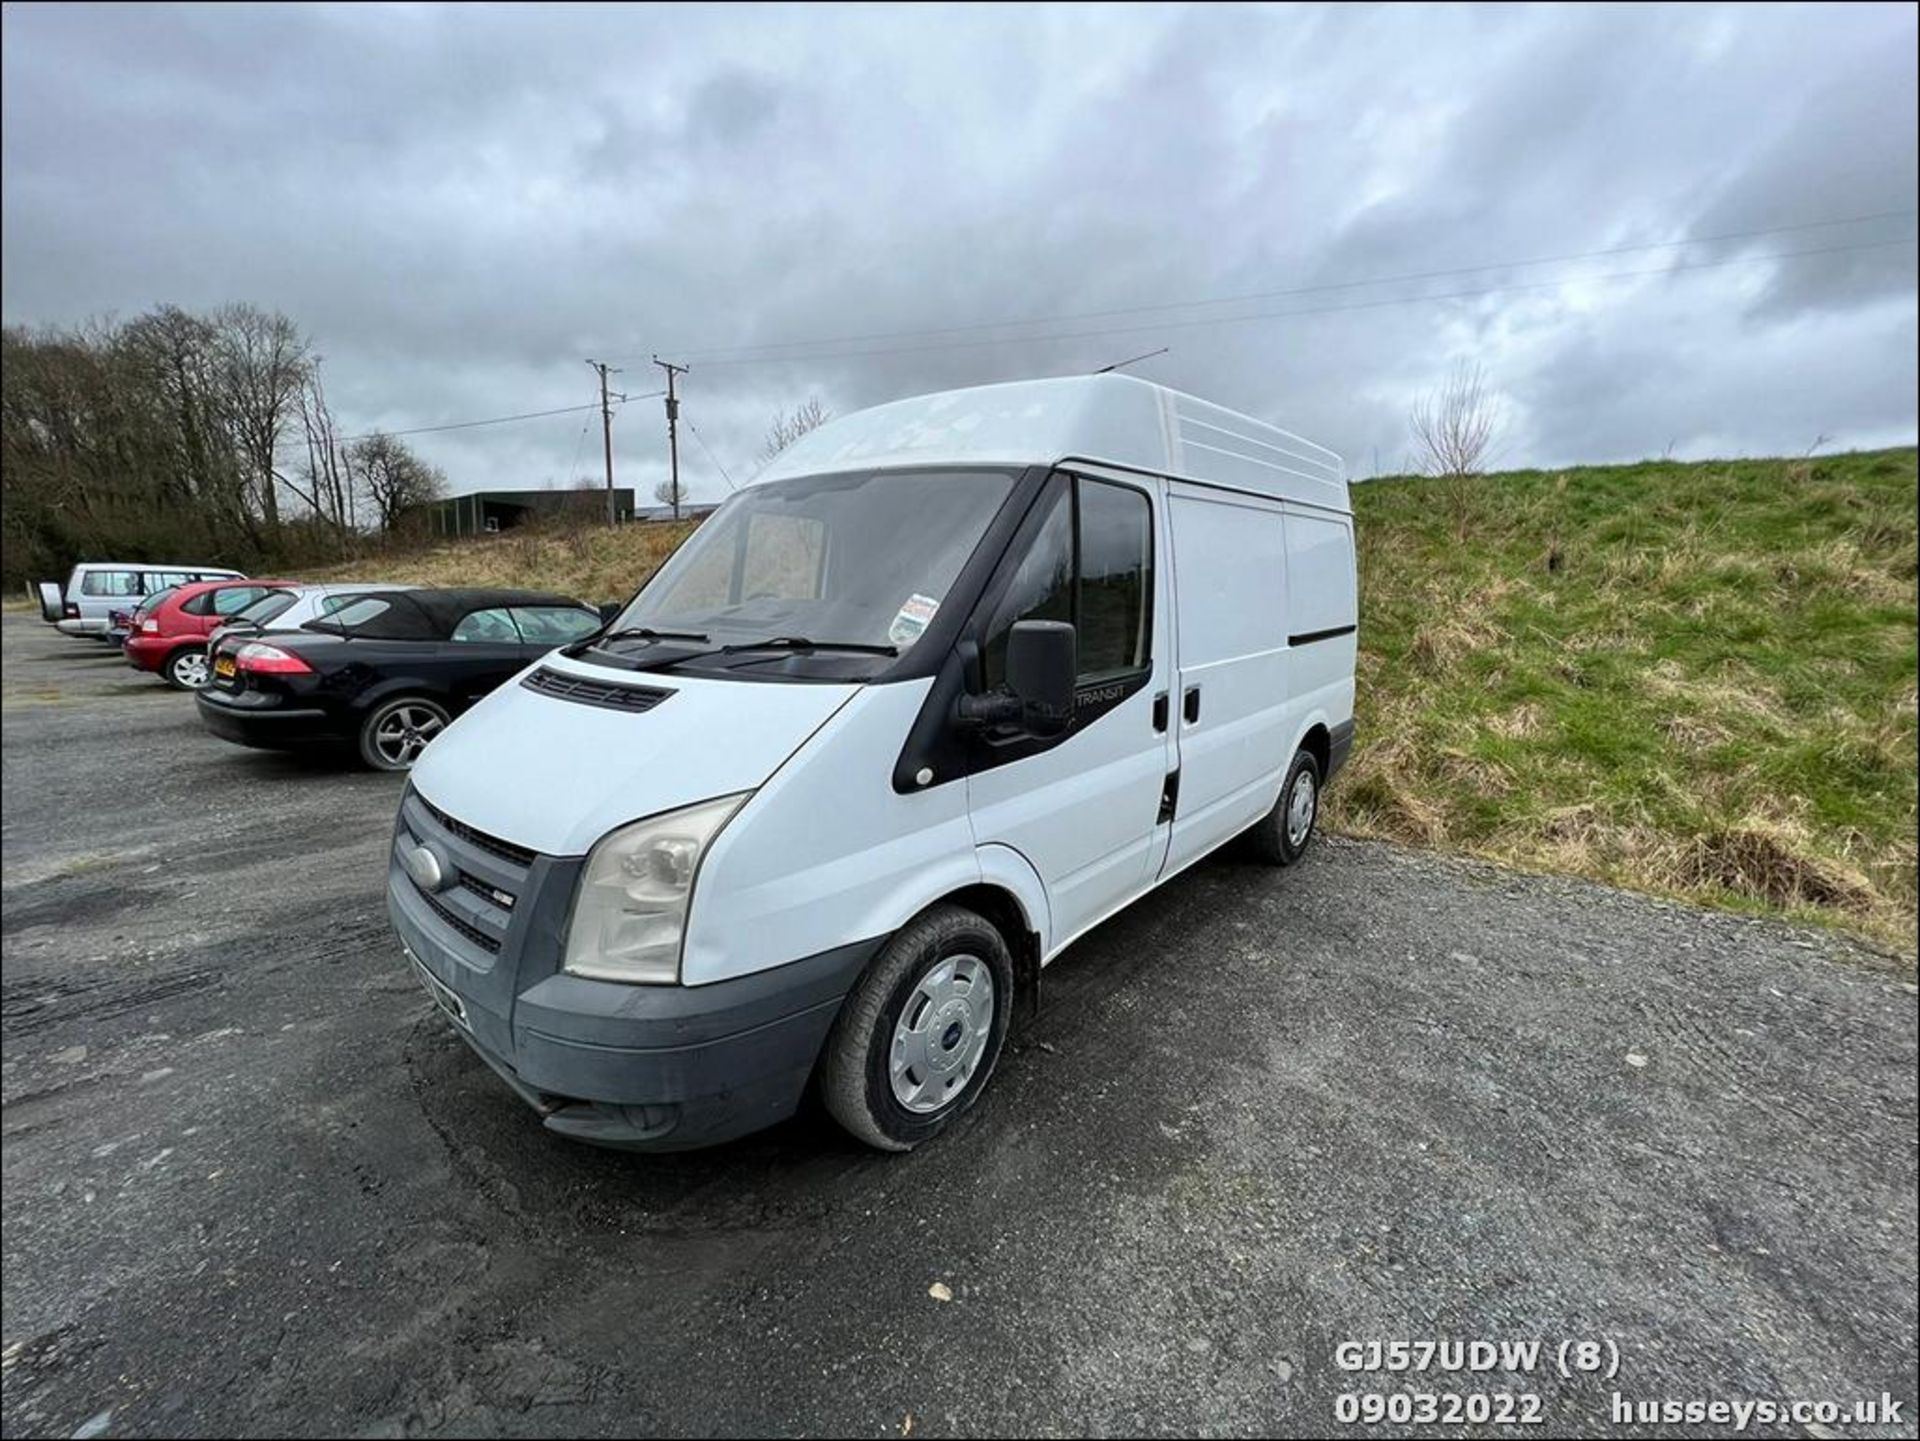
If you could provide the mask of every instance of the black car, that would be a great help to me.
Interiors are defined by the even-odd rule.
[[[569,597],[528,591],[493,589],[420,589],[371,592],[298,630],[228,636],[213,647],[210,684],[196,695],[202,721],[213,733],[238,744],[272,749],[300,749],[323,744],[350,745],[374,769],[405,770],[449,720],[544,653],[602,628],[599,610]]]

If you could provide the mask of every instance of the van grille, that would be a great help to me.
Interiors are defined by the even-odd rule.
[[[673,694],[672,690],[618,684],[573,675],[542,667],[521,680],[522,686],[544,694],[578,703],[631,712],[646,712]]]
[[[481,897],[495,907],[511,912],[517,901],[514,894],[464,870],[459,870],[456,879],[457,885]]]
[[[467,921],[441,902],[435,895],[421,890],[415,885],[416,892],[445,924],[475,945],[488,952],[497,954],[501,948],[501,940]]]
[[[471,844],[522,867],[530,866],[536,857],[535,852],[482,832],[448,815],[427,801],[415,790],[410,795],[429,815],[450,833]]]

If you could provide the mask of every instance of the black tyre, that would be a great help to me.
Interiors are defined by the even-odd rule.
[[[402,696],[387,700],[374,707],[362,723],[359,736],[359,752],[364,763],[372,768],[385,771],[407,771],[435,736],[445,728],[450,718],[448,711],[438,702],[419,696]]]
[[[204,646],[191,646],[175,651],[163,664],[161,673],[168,684],[175,689],[192,692],[205,688],[211,678],[210,660]]]
[[[1288,866],[1299,860],[1311,842],[1317,822],[1321,775],[1319,763],[1309,751],[1301,750],[1294,758],[1273,809],[1247,833],[1247,846],[1257,858],[1273,865]]]
[[[980,915],[953,904],[932,907],[897,933],[870,965],[849,996],[829,1036],[821,1069],[821,1097],[834,1119],[860,1140],[882,1150],[907,1151],[941,1133],[982,1094],[1004,1045],[1015,998],[1012,959],[1000,932]]]

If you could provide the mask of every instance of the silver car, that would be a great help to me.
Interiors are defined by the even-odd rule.
[[[292,630],[331,614],[358,596],[374,591],[389,592],[416,589],[413,585],[363,581],[328,584],[312,584],[277,587],[235,614],[208,636],[208,653],[222,639],[230,635],[247,632]]]

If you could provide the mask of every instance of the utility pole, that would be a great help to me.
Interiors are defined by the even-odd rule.
[[[607,520],[610,527],[617,525],[617,515],[614,480],[613,450],[611,440],[611,415],[608,385],[609,373],[622,373],[616,369],[612,369],[605,363],[588,359],[587,363],[597,371],[599,378],[601,405],[603,421],[603,438],[605,462]]]
[[[688,373],[688,367],[660,360],[656,355],[652,361],[666,372],[668,389],[665,404],[668,426],[670,457],[670,488],[674,521],[679,522],[682,496],[678,476],[677,449],[677,435],[678,403],[675,385],[677,374]]]

